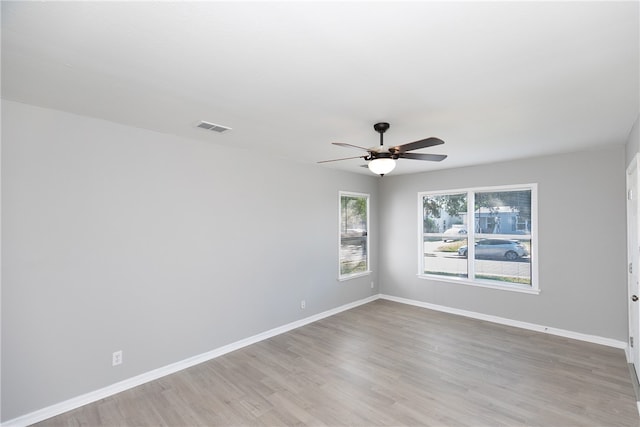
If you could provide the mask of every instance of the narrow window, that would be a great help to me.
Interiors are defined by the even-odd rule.
[[[369,195],[357,193],[340,192],[339,246],[339,277],[341,280],[369,273]]]

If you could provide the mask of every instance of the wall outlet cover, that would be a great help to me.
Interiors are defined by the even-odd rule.
[[[123,353],[120,349],[120,351],[117,351],[112,354],[112,366],[116,366],[122,364],[123,358]]]

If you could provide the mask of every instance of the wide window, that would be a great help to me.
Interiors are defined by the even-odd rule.
[[[420,225],[420,276],[477,285],[538,293],[536,243],[537,211],[536,207],[537,189],[535,184],[528,185],[467,189],[442,192],[419,193]]]
[[[339,235],[340,246],[339,251],[339,274],[341,280],[369,273],[369,195],[357,193],[339,192],[340,202]]]

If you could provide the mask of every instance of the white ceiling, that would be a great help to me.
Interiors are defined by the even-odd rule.
[[[397,145],[435,135],[446,141],[445,145],[418,151],[450,155],[441,163],[401,160],[393,174],[411,173],[624,143],[639,112],[639,1],[617,2],[361,2],[2,2],[2,98],[63,110],[166,133],[204,140],[220,145],[268,153],[306,163],[360,154],[347,148],[332,146],[330,142],[343,142],[368,147],[379,144],[372,125],[380,120],[392,123],[385,137],[386,144]],[[369,174],[358,159],[321,165]],[[194,127],[201,119],[234,128],[222,135]]]

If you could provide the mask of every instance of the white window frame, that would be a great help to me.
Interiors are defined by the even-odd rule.
[[[370,255],[370,195],[366,193],[362,193],[345,191],[339,191],[338,200],[338,281],[345,281],[359,277],[366,276],[371,274]],[[341,257],[340,253],[341,249],[342,231],[341,232],[342,224],[342,196],[365,198],[366,200],[366,248],[367,258],[366,256],[367,269],[364,271],[354,273],[344,274],[341,273]]]
[[[538,270],[538,190],[537,183],[527,183],[529,184],[507,185],[480,187],[418,192],[418,278],[472,286],[533,294],[540,294]],[[481,192],[517,191],[518,190],[531,190],[531,248],[530,252],[531,264],[531,285],[515,284],[506,284],[493,280],[475,278],[475,245],[471,244],[477,238],[490,238],[496,235],[477,233],[474,226],[468,226],[467,234],[468,244],[467,267],[467,278],[463,278],[425,273],[424,257],[423,232],[423,198],[427,196],[467,193],[467,218],[475,223],[475,193]],[[522,235],[510,235],[503,233],[504,237],[516,239],[522,238]]]

